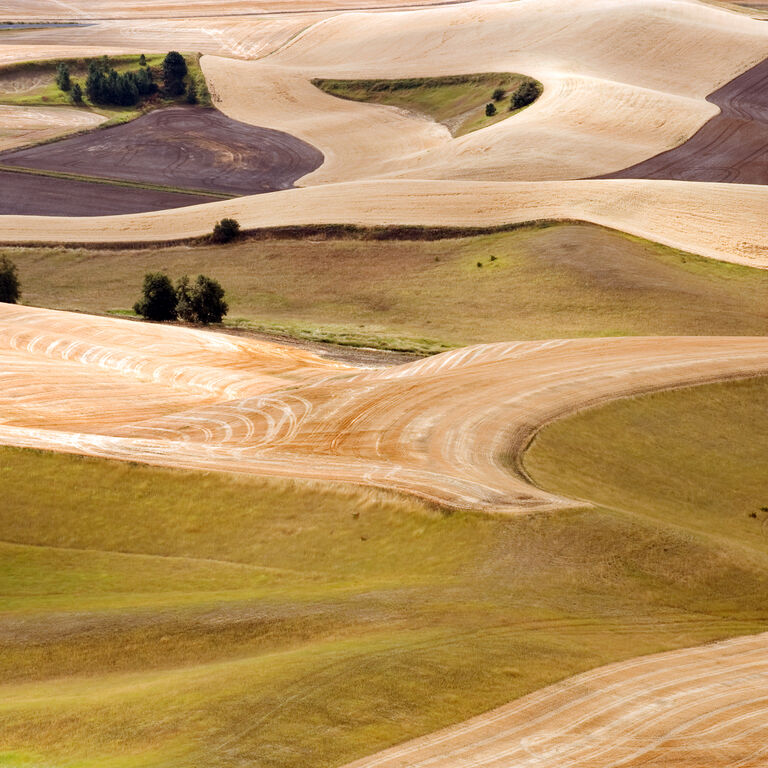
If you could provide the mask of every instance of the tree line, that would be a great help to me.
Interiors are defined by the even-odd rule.
[[[84,90],[79,83],[72,80],[70,71],[66,62],[58,62],[55,80],[60,91],[70,92],[72,101],[76,104],[82,104],[85,96],[93,104],[117,106],[132,106],[160,91],[152,70],[148,65],[145,55],[141,53],[138,69],[119,73],[107,56],[89,61]],[[184,83],[189,70],[186,61],[180,53],[171,50],[165,57],[162,64],[162,90],[164,95],[174,98],[187,94],[187,102],[197,103],[197,93],[193,80],[188,86]]]

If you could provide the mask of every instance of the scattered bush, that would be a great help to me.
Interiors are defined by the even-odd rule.
[[[487,103],[485,109],[485,116],[490,117],[496,115],[497,111],[496,106],[492,103]]]
[[[494,90],[492,97],[493,101],[497,102],[502,100],[506,94],[506,92],[503,88],[499,87]]]
[[[62,92],[66,92],[70,90],[71,86],[71,82],[69,70],[67,64],[63,62],[57,63],[56,74],[56,84]]]
[[[521,85],[511,97],[510,106],[510,111],[516,110],[529,105],[537,99],[541,92],[541,87],[536,81],[528,80]]]
[[[79,105],[83,104],[83,92],[82,88],[79,83],[75,82],[72,87],[71,94],[71,98],[74,104]]]
[[[177,316],[176,306],[177,302],[176,292],[168,276],[161,272],[145,274],[143,286],[142,299],[134,305],[133,309],[138,314],[146,319],[156,321],[175,320]]]
[[[145,54],[142,53],[139,58],[139,66],[143,67],[147,67],[147,62]]]
[[[171,96],[178,96],[184,93],[185,88],[184,83],[184,78],[187,74],[187,65],[183,56],[179,53],[175,51],[171,51],[166,56],[163,62],[163,77],[164,89],[167,94]]]
[[[230,218],[225,218],[215,224],[211,236],[211,241],[215,243],[227,243],[237,238],[240,233],[240,225],[237,220]]]
[[[17,303],[21,295],[19,278],[16,265],[4,255],[0,260],[0,302],[13,304]]]

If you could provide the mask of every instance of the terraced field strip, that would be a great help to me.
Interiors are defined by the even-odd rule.
[[[353,763],[346,768],[482,768],[504,765],[529,768],[627,766],[671,765],[682,768],[706,765],[710,768],[742,768],[762,766],[768,753],[766,717],[768,713],[768,633],[689,649],[643,657],[597,669],[566,680],[466,722]]]
[[[491,344],[468,347],[381,371],[364,371],[286,347],[180,328],[157,326],[11,306],[0,309],[0,357],[4,372],[0,442],[171,466],[333,480],[392,488],[443,504],[508,513],[573,506],[573,501],[532,487],[519,466],[519,456],[536,430],[547,421],[587,406],[635,393],[768,372],[768,338],[690,337],[585,339]]]

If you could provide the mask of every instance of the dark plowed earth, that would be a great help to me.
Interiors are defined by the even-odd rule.
[[[721,113],[710,120],[684,144],[621,171],[598,178],[631,178],[664,179],[751,184],[768,184],[768,58],[710,95],[707,100],[720,107]]]
[[[312,146],[284,132],[248,125],[231,119],[216,110],[180,106],[154,111],[126,124],[30,148],[0,153],[0,164],[169,186],[177,188],[243,195],[275,191],[292,187],[295,181],[320,166],[323,161],[323,154]]]
[[[0,213],[21,215],[80,216],[95,216],[169,209],[209,202],[218,199],[200,195],[190,195],[97,183],[65,180],[56,178],[0,171]]]

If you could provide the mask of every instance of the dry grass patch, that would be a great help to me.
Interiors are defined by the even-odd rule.
[[[224,246],[181,246],[137,250],[42,248],[0,248],[18,264],[26,302],[35,305],[92,312],[128,311],[138,296],[144,272],[166,270],[174,277],[199,273],[213,275],[226,288],[232,324],[311,339],[427,353],[467,344],[518,339],[619,335],[761,335],[768,332],[768,306],[765,301],[768,272],[717,262],[590,225],[563,224],[464,238],[430,242],[308,238],[270,241],[247,241]]]

